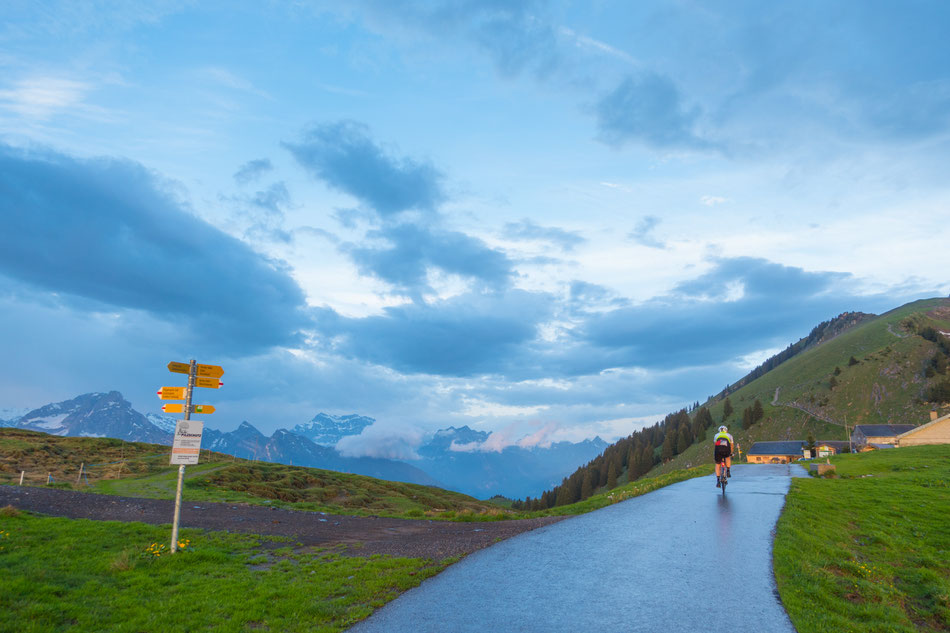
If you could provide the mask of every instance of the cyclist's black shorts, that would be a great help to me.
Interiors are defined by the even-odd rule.
[[[727,457],[731,457],[731,447],[727,444],[725,445],[716,445],[714,448],[714,459],[716,464],[722,463]]]

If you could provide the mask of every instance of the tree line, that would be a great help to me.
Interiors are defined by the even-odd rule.
[[[633,481],[648,473],[654,466],[671,460],[695,443],[704,441],[707,437],[707,431],[716,424],[708,408],[697,403],[689,409],[685,408],[669,414],[661,421],[637,431],[606,448],[603,453],[563,479],[561,484],[533,499],[515,500],[512,505],[512,509],[533,511],[566,505],[587,499],[601,489],[612,489],[617,486],[620,479],[626,472],[628,481]],[[743,428],[748,428],[744,420],[748,415],[749,427],[765,415],[761,402],[757,398],[754,403],[743,412]],[[727,396],[724,403],[723,422],[735,411]]]

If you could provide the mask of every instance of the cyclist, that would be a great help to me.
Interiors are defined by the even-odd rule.
[[[720,473],[724,463],[726,470],[726,476],[731,478],[731,456],[736,445],[734,439],[728,432],[727,427],[723,425],[718,428],[718,432],[713,438],[716,481],[716,488],[721,486],[719,479]]]

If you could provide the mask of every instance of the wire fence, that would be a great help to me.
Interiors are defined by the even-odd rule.
[[[62,463],[51,466],[40,464],[21,465],[8,463],[0,465],[0,484],[31,486],[48,486],[79,488],[90,486],[99,481],[117,479],[133,476],[139,476],[157,473],[169,468],[170,450],[164,452],[98,463]],[[207,451],[205,460],[235,460],[233,456]]]

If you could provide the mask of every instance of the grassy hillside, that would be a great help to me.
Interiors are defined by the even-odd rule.
[[[848,440],[848,429],[857,424],[909,423],[920,424],[928,421],[933,404],[925,401],[927,390],[946,375],[927,376],[925,371],[929,361],[937,352],[937,346],[915,333],[926,326],[950,332],[950,299],[932,299],[912,303],[877,317],[796,356],[731,394],[729,399],[735,411],[724,421],[744,451],[760,440],[805,440],[810,432],[818,440]],[[711,461],[711,431],[707,440],[692,445],[670,462],[657,466],[650,476]],[[741,428],[743,409],[752,405],[757,398],[763,406],[765,417],[746,431]],[[722,422],[725,400],[706,402],[717,427]],[[939,407],[940,416],[950,412],[950,407],[945,403]]]
[[[774,565],[780,596],[797,630],[801,633],[832,631],[915,633],[950,630],[950,530],[947,523],[950,512],[950,445],[913,447],[833,457],[838,478],[795,479],[776,530]]]
[[[193,501],[259,504],[339,514],[465,520],[488,520],[509,518],[503,508],[462,494],[426,486],[379,480],[364,476],[317,469],[242,460],[218,453],[202,452],[202,464],[187,467],[184,497]],[[130,443],[115,439],[63,437],[19,429],[0,428],[0,484],[18,484],[21,471],[27,471],[24,485],[45,485],[50,472],[56,486],[107,494],[166,499],[174,498],[178,467],[169,465],[169,447],[142,443]],[[84,464],[85,477],[79,478],[80,464]]]

